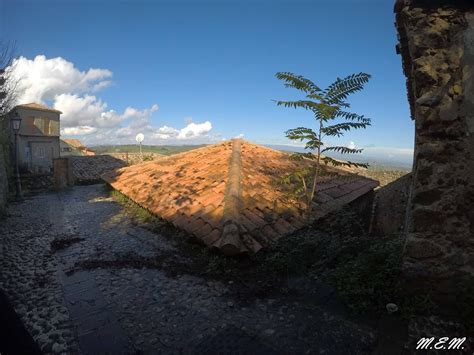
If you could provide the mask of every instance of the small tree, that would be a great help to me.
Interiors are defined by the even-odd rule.
[[[296,153],[292,155],[293,159],[310,161],[306,166],[284,177],[283,182],[293,185],[295,194],[304,198],[307,209],[308,219],[311,215],[312,209],[312,203],[316,194],[319,177],[326,172],[321,167],[328,164],[335,166],[369,167],[367,164],[356,163],[348,161],[340,161],[321,154],[328,152],[337,152],[343,154],[351,154],[360,153],[363,149],[355,149],[343,146],[325,146],[323,140],[327,137],[341,137],[344,133],[353,129],[365,128],[371,124],[370,118],[347,111],[351,107],[347,101],[348,96],[363,89],[364,85],[369,81],[371,75],[363,73],[354,74],[342,79],[339,78],[325,89],[321,89],[311,81],[302,76],[287,72],[278,72],[275,77],[285,82],[285,87],[294,88],[307,94],[304,100],[290,101],[274,101],[280,106],[305,109],[312,112],[317,123],[316,129],[302,127],[286,130],[287,138],[306,142],[305,147],[308,151],[307,153]],[[328,124],[339,118],[339,122],[330,125]]]
[[[0,120],[4,119],[5,115],[14,107],[17,93],[17,80],[13,78],[13,61],[15,54],[15,44],[11,42],[7,42],[0,40]]]

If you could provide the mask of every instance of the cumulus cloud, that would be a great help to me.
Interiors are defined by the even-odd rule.
[[[43,55],[38,55],[32,60],[22,57],[15,59],[12,65],[14,69],[13,76],[18,82],[19,102],[25,103],[34,102],[42,102],[45,100],[54,100],[55,96],[65,93],[75,93],[79,94],[89,92],[94,92],[109,86],[111,83],[112,71],[105,69],[96,69],[92,68],[87,71],[81,71],[74,67],[72,63],[60,57],[48,59]]]
[[[192,123],[188,124],[187,126],[180,130],[178,136],[177,134],[177,139],[182,140],[196,138],[205,135],[211,131],[212,127],[211,122],[207,121],[205,122],[200,124]]]
[[[164,126],[154,131],[152,137],[160,139],[168,140],[172,139],[181,140],[185,140],[207,136],[212,129],[212,125],[210,121],[206,121],[206,122],[198,124],[194,123],[190,123],[185,127],[179,130],[168,126]]]
[[[347,148],[352,149],[357,149],[357,148],[356,144],[352,141],[350,141],[346,146]]]
[[[153,104],[150,108],[139,109],[128,105],[121,113],[108,108],[108,104],[95,94],[110,85],[113,74],[110,70],[93,68],[86,71],[81,71],[70,62],[60,57],[47,59],[44,55],[39,55],[32,59],[21,57],[16,59],[12,66],[13,77],[18,79],[19,103],[37,102],[42,103],[51,102],[54,108],[64,112],[61,116],[61,134],[68,136],[77,136],[89,143],[128,143],[134,141],[136,134],[142,132],[146,134],[150,143],[158,143],[162,141],[197,141],[202,142],[213,137],[209,134],[212,129],[212,122],[195,123],[191,117],[185,117],[186,127],[179,129],[166,125],[157,128],[153,125],[152,116],[159,108],[157,104]]]
[[[67,127],[61,130],[61,133],[67,135],[87,135],[96,132],[97,129],[93,127],[89,126],[78,126],[74,127]]]
[[[172,127],[169,127],[165,125],[154,132],[152,137],[154,138],[167,140],[173,138],[177,137],[180,131]]]

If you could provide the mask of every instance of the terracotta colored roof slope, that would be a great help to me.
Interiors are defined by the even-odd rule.
[[[70,139],[66,138],[62,140],[69,145],[75,148],[85,148],[85,145],[78,139]]]
[[[16,107],[23,108],[34,109],[36,110],[47,111],[62,114],[62,112],[58,110],[50,108],[50,107],[41,104],[35,103],[29,103],[27,104],[21,104],[16,106]]]
[[[235,139],[149,162],[108,172],[102,175],[103,179],[122,193],[147,210],[202,240],[207,246],[217,248],[227,254],[235,254],[243,252],[256,252],[271,242],[304,226],[307,220],[303,215],[300,204],[291,201],[279,182],[280,178],[301,163],[290,159],[288,154],[250,143],[239,139]],[[341,171],[340,175],[322,180],[315,203],[315,219],[366,193],[378,185],[376,181]]]

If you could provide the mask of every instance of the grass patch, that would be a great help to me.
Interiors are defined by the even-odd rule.
[[[160,224],[165,223],[161,219],[153,215],[145,209],[138,205],[127,197],[115,189],[111,189],[110,195],[116,202],[125,207],[132,218],[133,222],[138,222],[150,224]]]
[[[326,239],[329,237],[318,231],[313,233],[308,229],[299,233],[277,241],[255,256],[261,266],[266,272],[270,272],[295,275],[304,274],[315,268],[324,257],[326,253],[327,243],[325,246]]]
[[[398,239],[372,239],[370,245],[366,245],[355,254],[354,251],[348,248],[339,254],[337,262],[328,278],[329,282],[333,284],[341,298],[345,300],[349,307],[357,313],[364,313],[370,311],[385,309],[385,305],[390,302],[398,303],[396,300],[397,290],[396,281],[400,274],[401,258],[401,252],[402,248],[401,243]]]
[[[356,315],[373,314],[377,315],[386,312],[386,303],[395,303],[399,308],[398,315],[407,320],[416,315],[430,315],[435,314],[437,307],[430,292],[407,295],[403,287],[403,282],[401,278],[402,254],[403,249],[402,240],[398,238],[368,238],[360,243],[353,244],[342,248],[327,276],[327,281],[335,287],[339,296]]]

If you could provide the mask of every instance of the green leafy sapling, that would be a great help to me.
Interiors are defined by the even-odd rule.
[[[370,78],[369,74],[362,73],[350,75],[343,79],[339,78],[326,88],[322,89],[305,77],[286,72],[278,72],[275,77],[284,82],[285,87],[297,89],[305,94],[305,99],[294,101],[275,101],[277,105],[292,108],[302,108],[312,112],[316,122],[315,129],[303,127],[286,130],[286,137],[292,140],[304,141],[307,153],[294,153],[291,159],[308,161],[304,168],[299,169],[284,177],[283,182],[293,186],[295,195],[303,198],[306,206],[306,212],[310,218],[312,210],[313,201],[316,193],[319,179],[326,172],[322,168],[322,164],[326,165],[341,166],[369,167],[365,164],[337,160],[325,155],[326,152],[336,152],[342,154],[352,154],[361,153],[362,149],[351,148],[343,146],[328,146],[322,141],[327,137],[340,137],[352,129],[361,129],[371,125],[371,119],[348,111],[350,106],[347,100],[348,96],[362,90]]]

